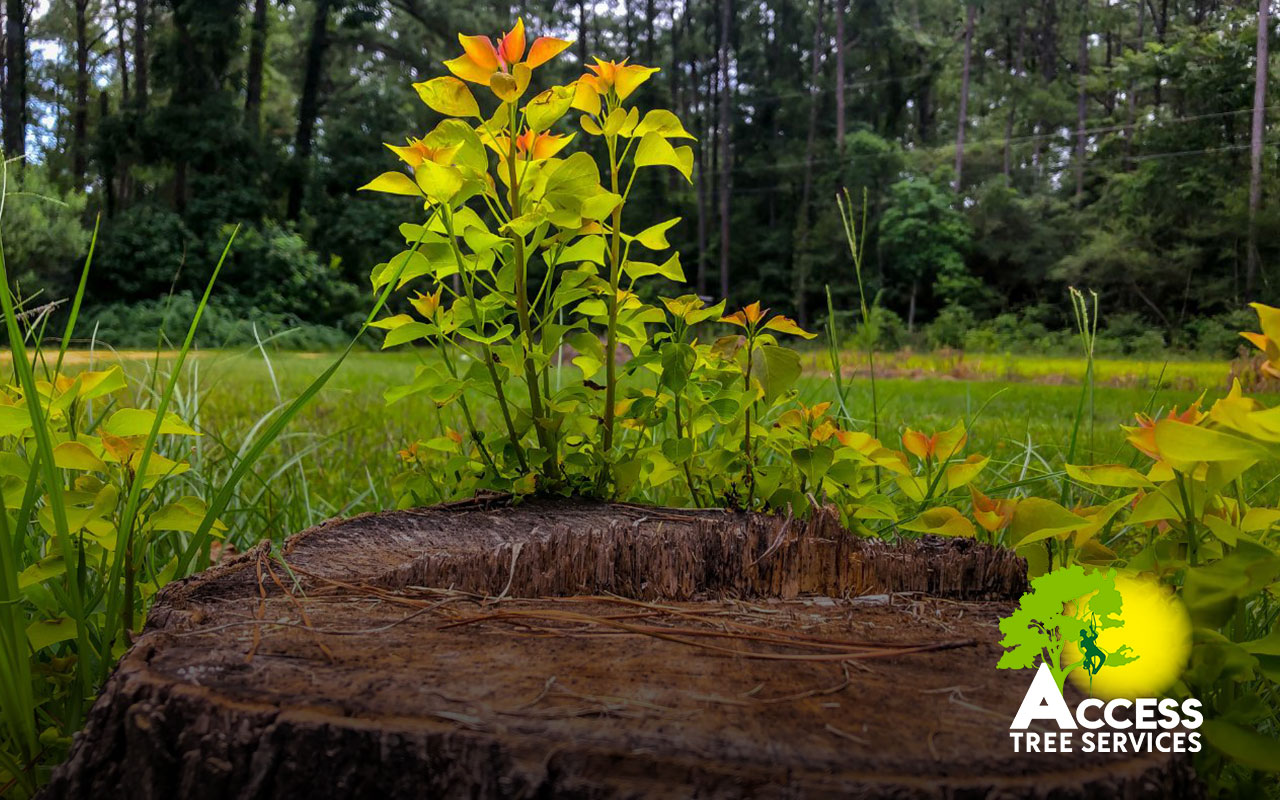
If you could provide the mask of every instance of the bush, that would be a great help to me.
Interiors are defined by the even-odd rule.
[[[10,168],[8,175],[9,185],[4,206],[4,255],[9,274],[24,296],[41,293],[34,301],[37,305],[67,297],[74,289],[90,239],[90,233],[81,223],[86,201],[83,194],[61,191],[52,185],[38,165],[31,164],[22,169]]]
[[[339,349],[349,342],[350,334],[336,327],[306,323],[292,315],[264,311],[255,307],[241,308],[211,303],[206,309],[197,334],[197,345],[206,348],[240,347],[256,345],[255,331],[262,340],[272,339],[269,346],[275,349],[314,351]],[[134,304],[117,303],[86,311],[78,327],[81,336],[92,336],[93,341],[116,348],[145,349],[181,344],[196,309],[197,300],[191,293],[183,292],[171,297],[145,301]]]
[[[966,334],[976,326],[976,319],[972,311],[963,305],[952,304],[945,307],[927,327],[925,332],[928,343],[934,348],[959,348],[964,346]]]
[[[1233,358],[1238,356],[1242,349],[1251,349],[1239,334],[1240,331],[1256,330],[1255,314],[1248,309],[1239,309],[1213,316],[1200,318],[1191,321],[1185,327],[1186,334],[1195,350],[1205,355],[1222,358]]]

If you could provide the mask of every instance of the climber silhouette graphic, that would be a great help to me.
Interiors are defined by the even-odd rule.
[[[1098,631],[1095,620],[1091,620],[1086,632],[1082,632],[1079,646],[1084,655],[1084,660],[1082,665],[1091,677],[1099,672],[1106,660],[1106,654],[1097,646]]]

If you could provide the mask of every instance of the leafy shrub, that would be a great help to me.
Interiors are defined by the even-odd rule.
[[[205,311],[195,342],[203,348],[252,346],[257,342],[254,331],[256,325],[257,336],[277,349],[312,351],[336,350],[346,345],[351,335],[339,328],[302,322],[294,315],[263,311],[255,307],[241,308],[233,306],[209,304]],[[90,337],[101,346],[132,349],[176,346],[181,341],[197,308],[197,298],[185,291],[171,297],[143,301],[133,304],[115,303],[86,311],[79,326],[82,344],[88,344]]]
[[[85,195],[70,191],[64,192],[56,188],[37,165],[28,165],[23,169],[9,172],[9,185],[4,208],[7,232],[4,243],[4,257],[12,278],[29,296],[38,291],[42,294],[30,299],[37,304],[64,298],[72,291],[90,235],[81,222],[85,207]]]
[[[945,307],[927,327],[926,336],[930,346],[937,348],[958,348],[964,346],[967,334],[976,326],[976,320],[973,312],[963,305],[952,304]]]

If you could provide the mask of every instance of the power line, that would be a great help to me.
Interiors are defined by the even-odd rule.
[[[898,155],[894,153],[869,153],[856,156],[841,156],[787,163],[783,162],[756,166],[748,165],[734,165],[729,168],[731,174],[753,174],[771,171],[793,171],[810,166],[845,163],[858,159],[878,159]],[[1250,107],[1229,111],[1192,115],[1162,120],[1150,120],[1132,125],[1135,131],[1169,124],[1179,124],[1213,118],[1249,113],[1254,109]],[[1010,145],[1021,145],[1039,140],[1050,140],[1078,136],[1081,132],[1074,129],[1060,129],[1056,131],[1011,138],[1007,140]],[[911,147],[909,153],[936,153],[949,151],[955,145],[945,144],[928,147]],[[1001,137],[978,140],[972,140],[965,145],[976,149],[986,145],[1004,145],[1007,139]],[[1129,124],[1103,126],[1082,131],[1087,135],[1127,130]],[[1175,151],[1179,153],[1202,153],[1217,152],[1247,148],[1248,144],[1203,149],[1198,151]],[[1127,158],[1134,161],[1149,160],[1149,156],[1161,157],[1168,154],[1137,154]],[[724,169],[706,170],[707,174],[720,175]],[[1264,110],[1280,109],[1280,104],[1269,106]],[[1096,161],[1092,163],[1107,163],[1107,160]]]

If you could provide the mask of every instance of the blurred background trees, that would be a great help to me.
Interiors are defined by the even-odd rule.
[[[1267,57],[1272,18],[1258,31],[1268,0],[537,0],[517,4],[423,0],[3,0],[1,106],[5,157],[27,156],[11,166],[5,254],[24,291],[52,300],[69,294],[96,215],[102,222],[89,302],[119,322],[134,306],[152,315],[158,299],[198,290],[231,225],[247,226],[217,294],[227,309],[303,325],[349,328],[367,303],[369,270],[396,247],[396,201],[353,190],[394,163],[377,143],[425,133],[435,122],[409,84],[442,73],[441,60],[457,54],[456,31],[497,34],[520,14],[529,28],[579,42],[538,77],[568,83],[589,55],[631,59],[663,68],[642,90],[641,104],[672,107],[699,138],[694,185],[655,174],[636,183],[636,218],[685,217],[674,231],[691,281],[704,292],[765,301],[811,325],[825,312],[828,284],[838,307],[853,308],[857,291],[833,199],[839,187],[869,191],[868,290],[908,332],[942,318],[935,342],[954,339],[957,322],[1012,332],[1066,328],[1066,286],[1088,286],[1101,292],[1104,312],[1164,343],[1224,352],[1236,344],[1220,333],[1251,298],[1275,303],[1280,216]]]

